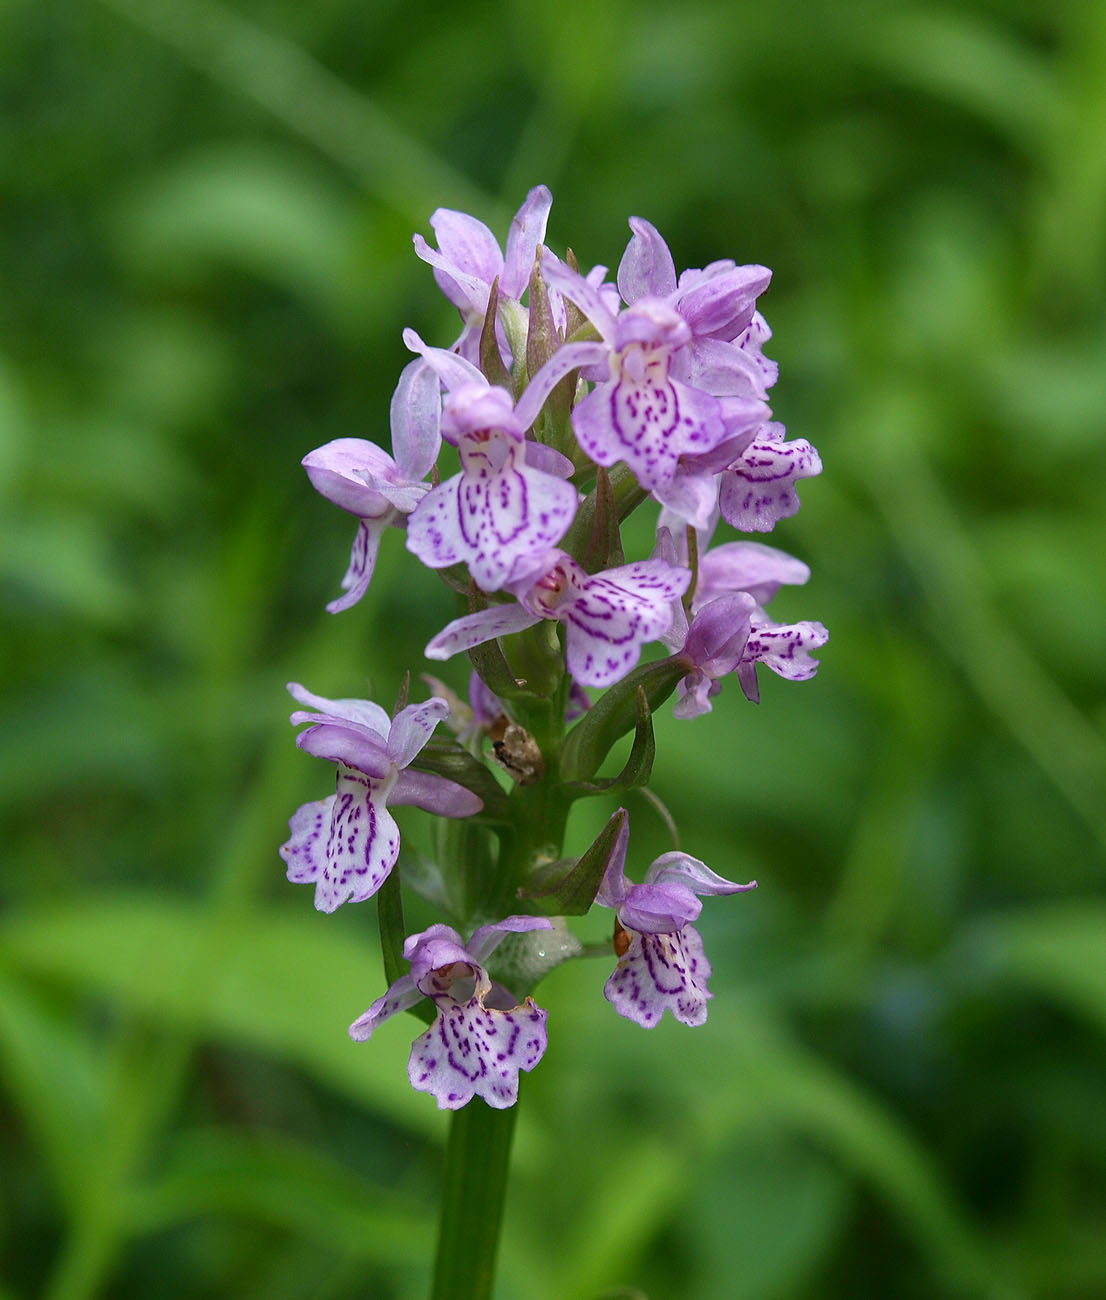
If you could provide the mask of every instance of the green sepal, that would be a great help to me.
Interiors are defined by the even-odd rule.
[[[577,859],[562,859],[544,866],[532,876],[528,885],[518,890],[518,896],[546,915],[585,915],[593,903],[628,816],[624,809],[619,809],[584,855]]]
[[[591,780],[616,742],[636,727],[638,714],[637,695],[639,686],[644,690],[649,709],[654,712],[668,697],[690,669],[688,660],[682,656],[672,656],[666,659],[639,666],[620,682],[608,689],[568,734],[562,754],[561,771],[565,782],[583,782]]]
[[[591,324],[587,317],[579,307],[569,299],[565,299],[566,323],[565,337],[567,341],[572,341],[574,336],[580,328]],[[575,272],[580,273],[579,264],[574,251],[570,248],[566,248],[565,262]]]
[[[529,282],[529,319],[526,348],[526,362],[528,375],[532,378],[560,347],[561,340],[557,332],[547,288],[540,272],[540,247],[533,265]]]
[[[487,767],[455,739],[433,738],[423,748],[411,763],[412,768],[432,773],[450,780],[477,795],[484,803],[483,810],[471,820],[506,824],[511,818],[506,794]]]
[[[399,714],[403,709],[407,707],[409,702],[410,684],[411,675],[408,669],[404,674],[397,696],[395,707],[393,711],[393,718]]]
[[[406,937],[399,870],[395,868],[389,873],[377,892],[378,922],[385,980],[389,988],[403,975],[410,972],[402,951]],[[437,1013],[430,1000],[424,998],[408,1010],[426,1024],[432,1023]]]
[[[634,741],[626,763],[618,776],[598,780],[565,782],[564,789],[574,797],[607,794],[619,795],[633,789],[647,785],[651,774],[656,750],[650,705],[643,686],[639,685],[637,689],[636,702],[637,711]]]
[[[499,353],[495,327],[498,310],[498,276],[490,285],[488,304],[480,339],[480,368],[490,384],[510,389],[512,381]]]
[[[579,506],[572,525],[561,544],[562,548],[576,559],[590,575],[622,565],[624,561],[615,496],[610,476],[601,465],[597,468],[595,488]]]
[[[640,505],[651,498],[649,492],[641,487],[632,471],[622,462],[612,468],[611,480],[614,493],[616,510],[619,520],[624,520]]]
[[[506,658],[498,640],[491,640],[471,648],[467,652],[470,663],[486,686],[501,699],[536,698],[525,682],[516,676]]]
[[[529,319],[526,349],[526,366],[528,378],[532,378],[559,349],[563,341],[557,331],[547,288],[540,272],[541,251],[539,247],[529,283]],[[574,369],[561,379],[552,390],[533,426],[533,434],[537,440],[569,456],[577,449],[570,422],[570,416],[577,383],[577,373]]]

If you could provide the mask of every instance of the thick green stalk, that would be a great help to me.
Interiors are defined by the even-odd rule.
[[[452,1114],[445,1158],[438,1248],[430,1300],[491,1300],[497,1251],[509,1171],[510,1151],[518,1103],[504,1110],[493,1109],[476,1097],[466,1105]]]

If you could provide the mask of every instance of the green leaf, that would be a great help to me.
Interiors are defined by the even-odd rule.
[[[620,521],[610,476],[601,465],[597,468],[595,490],[587,496],[581,504],[570,529],[562,543],[562,547],[577,560],[587,572],[593,574],[623,564],[624,558],[619,525]]]
[[[647,785],[651,774],[656,751],[651,712],[644,687],[639,684],[636,697],[637,713],[634,741],[626,763],[620,773],[615,777],[589,781],[567,782],[564,788],[572,795],[619,795],[633,789]]]
[[[534,904],[548,916],[585,915],[591,907],[627,822],[627,812],[619,808],[587,851],[578,859],[563,859],[549,865],[533,876],[527,887],[519,889],[519,896]]]
[[[496,322],[498,310],[499,282],[496,276],[490,287],[487,307],[481,331],[479,347],[480,368],[491,384],[511,390],[511,377],[502,360],[496,335]]]
[[[301,1068],[316,1079],[397,1122],[424,1133],[439,1132],[432,1108],[409,1088],[405,1071],[411,1033],[402,1019],[381,1027],[367,1046],[349,1040],[346,1027],[382,992],[380,948],[358,931],[355,939],[333,916],[257,908],[215,928],[203,907],[190,901],[135,896],[83,902],[10,919],[0,932],[0,951],[14,968],[61,981],[86,995],[107,999],[162,1024],[193,1026],[211,1039],[270,1053]]]
[[[176,1135],[161,1173],[149,1184],[134,1190],[129,1217],[142,1232],[155,1232],[201,1216],[233,1217],[271,1225],[340,1255],[383,1263],[401,1263],[413,1253],[428,1250],[431,1227],[423,1206],[406,1200],[393,1190],[374,1186],[328,1157],[274,1133],[255,1132],[244,1138],[223,1131],[199,1130]]]
[[[72,1209],[78,1207],[84,1198],[82,1190],[95,1183],[92,1171],[97,1160],[96,1146],[85,1139],[75,1141],[75,1134],[88,1135],[101,1130],[106,1110],[106,1083],[103,1058],[97,1054],[90,1038],[67,1015],[31,993],[4,969],[0,969],[0,1061],[7,1095],[20,1111],[50,1164],[57,1186]]]
[[[989,920],[980,927],[977,938],[990,964],[1018,984],[1036,989],[1069,1004],[1101,1029],[1106,1030],[1106,906],[1099,902],[1080,901],[1029,909],[1019,914]]]
[[[574,727],[567,737],[562,757],[562,774],[567,783],[591,780],[614,745],[622,737],[639,726],[638,690],[643,690],[649,709],[654,712],[669,696],[688,671],[687,662],[676,655],[637,668],[603,695]]]

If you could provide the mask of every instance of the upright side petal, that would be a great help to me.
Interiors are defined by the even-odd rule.
[[[530,190],[515,216],[509,229],[500,289],[501,293],[510,298],[519,299],[528,284],[538,246],[544,241],[553,196],[546,186],[540,185]]]
[[[552,921],[545,917],[515,914],[509,916],[498,922],[479,927],[473,934],[466,946],[468,953],[481,964],[510,933],[519,933],[537,930],[550,930],[554,928]]]
[[[455,268],[479,279],[487,286],[503,270],[503,255],[496,238],[487,225],[469,214],[456,210],[440,208],[431,215],[430,224],[437,238],[440,252]]]
[[[396,465],[402,478],[415,483],[424,479],[437,460],[441,443],[441,390],[439,378],[431,366],[424,360],[414,360],[404,368],[391,401],[390,412],[392,447]]]
[[[285,688],[297,702],[317,711],[320,717],[314,717],[297,713],[293,715],[293,721],[345,720],[367,728],[383,740],[387,737],[391,724],[390,716],[382,707],[369,700],[346,698],[333,699],[314,694],[297,682],[289,682]]]
[[[630,217],[629,225],[633,234],[622,257],[617,274],[617,284],[623,299],[629,306],[645,296],[664,298],[676,291],[677,283],[674,262],[667,244],[653,225],[641,217]]]
[[[722,877],[713,871],[701,861],[681,852],[672,851],[657,858],[646,872],[646,881],[656,884],[674,883],[688,887],[699,895],[727,895],[751,890],[757,887],[757,881],[739,884]]]
[[[437,725],[449,715],[449,705],[444,699],[433,697],[427,701],[409,706],[398,712],[391,725],[387,745],[392,762],[399,768],[406,768],[430,739]]]

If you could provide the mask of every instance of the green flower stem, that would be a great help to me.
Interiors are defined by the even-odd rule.
[[[466,1105],[452,1114],[445,1158],[438,1247],[430,1300],[490,1300],[509,1169],[510,1152],[518,1103],[503,1110],[493,1109],[476,1097]]]

